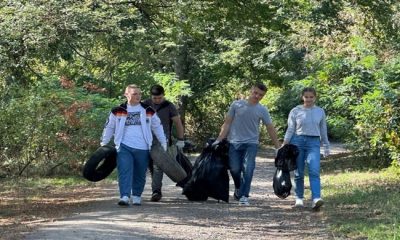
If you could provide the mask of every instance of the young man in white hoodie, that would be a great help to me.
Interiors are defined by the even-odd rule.
[[[117,151],[117,164],[120,199],[118,204],[122,206],[128,206],[131,197],[133,205],[141,205],[141,195],[145,185],[146,173],[150,156],[150,151],[153,140],[153,134],[154,134],[166,152],[167,146],[167,142],[160,119],[151,107],[140,102],[141,98],[141,91],[139,87],[133,84],[126,87],[124,95],[128,101],[118,106],[113,108],[106,123],[101,140],[101,146],[106,145],[114,136],[114,141]]]

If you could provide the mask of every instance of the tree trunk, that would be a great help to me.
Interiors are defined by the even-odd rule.
[[[175,73],[178,79],[180,80],[184,80],[188,79],[189,65],[190,65],[189,60],[188,47],[186,39],[186,37],[181,35],[179,41],[175,59],[174,67]],[[185,118],[186,100],[186,96],[181,96],[178,104],[179,106],[179,111],[184,129],[185,127]]]

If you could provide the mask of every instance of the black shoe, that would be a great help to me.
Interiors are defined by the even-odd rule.
[[[236,201],[239,201],[240,197],[239,196],[238,197],[239,189],[235,189],[233,196]]]
[[[150,200],[153,202],[157,202],[161,200],[162,196],[161,192],[159,191],[154,191],[152,195]]]

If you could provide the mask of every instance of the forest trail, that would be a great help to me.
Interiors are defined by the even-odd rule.
[[[153,202],[149,201],[151,193],[150,188],[150,178],[148,177],[142,199],[142,205],[125,208],[117,206],[118,197],[117,184],[112,184],[102,188],[102,198],[97,198],[89,206],[70,213],[68,217],[42,224],[33,232],[26,235],[25,239],[29,240],[40,239],[61,239],[65,240],[88,239],[106,240],[111,239],[250,239],[328,239],[332,238],[327,229],[323,208],[318,212],[311,211],[309,198],[305,200],[306,208],[298,210],[292,207],[294,200],[292,195],[283,201],[274,195],[272,185],[272,180],[275,169],[272,156],[272,149],[261,149],[258,155],[252,186],[250,200],[250,206],[239,206],[237,201],[233,200],[233,182],[230,178],[230,203],[221,202],[211,199],[205,202],[190,202],[167,176],[163,180],[163,199],[159,202]],[[332,154],[343,152],[342,147],[333,145]]]

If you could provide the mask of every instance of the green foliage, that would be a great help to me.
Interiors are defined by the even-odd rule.
[[[0,118],[2,135],[0,136],[1,150],[0,162],[3,174],[31,176],[31,174],[50,175],[58,173],[71,173],[70,171],[80,171],[81,165],[98,145],[103,125],[110,107],[116,103],[96,94],[89,94],[85,90],[71,86],[66,89],[62,87],[59,80],[53,76],[28,89],[20,89],[16,92],[8,93],[13,95],[9,101],[3,101],[1,105],[2,114]]]
[[[141,86],[146,96],[151,85],[158,82],[166,88],[167,98],[178,104],[185,123],[186,135],[202,143],[205,138],[217,135],[229,105],[239,92],[245,93],[254,82],[261,81],[267,83],[269,90],[263,102],[269,109],[281,136],[284,132],[289,110],[299,103],[299,94],[304,85],[317,87],[319,105],[326,110],[330,139],[355,143],[355,148],[362,150],[383,163],[399,161],[398,110],[399,68],[399,3],[392,1],[314,1],[213,1],[115,1],[19,1],[0,2],[0,73],[1,109],[6,109],[6,115],[1,117],[0,127],[13,136],[0,136],[2,140],[13,146],[27,166],[33,166],[36,159],[44,159],[46,151],[35,146],[50,146],[49,158],[63,158],[64,154],[61,141],[52,135],[61,131],[73,139],[98,136],[93,130],[86,132],[84,122],[96,121],[97,102],[104,106],[114,101],[105,98],[120,98],[125,85],[133,83]],[[51,82],[47,76],[60,76],[73,82],[75,91],[53,86],[57,95],[42,91]],[[72,105],[75,109],[76,118],[81,126],[76,130],[69,128],[58,129],[61,123],[67,121],[64,111]],[[10,107],[21,110],[26,108],[24,120],[12,121],[19,113],[10,111]],[[48,114],[57,116],[45,121],[35,123],[35,119],[49,119]],[[24,137],[30,146],[30,150],[16,144],[24,144]],[[2,151],[2,163],[11,152]],[[83,109],[83,103],[92,104],[93,108]],[[15,125],[26,125],[19,133]],[[51,100],[66,102],[56,106]],[[48,133],[51,137],[38,137]],[[77,98],[75,106],[72,98]],[[22,173],[24,164],[20,163]],[[15,144],[10,140],[15,137]]]
[[[178,103],[181,97],[186,96],[188,97],[191,96],[192,92],[189,85],[187,80],[179,80],[177,79],[175,74],[174,73],[166,74],[161,73],[157,73],[155,74],[154,75],[154,80],[159,84],[164,87],[165,91],[165,97],[170,101],[176,104]]]

